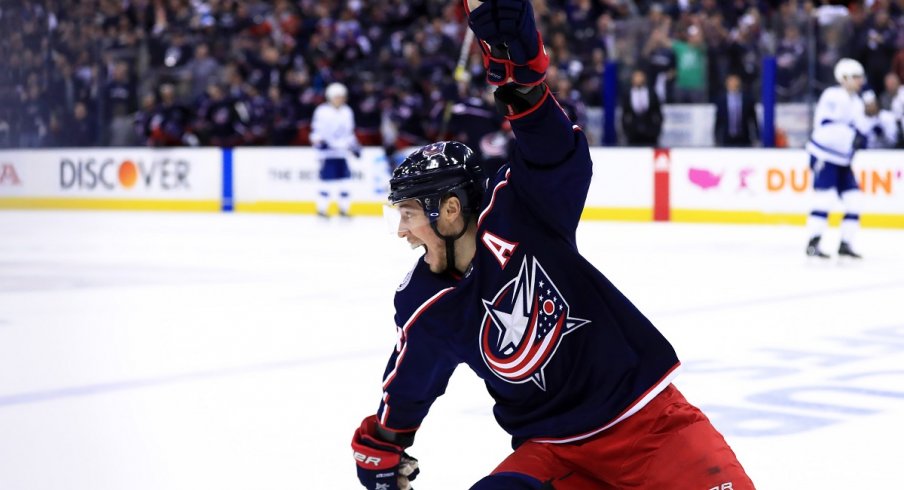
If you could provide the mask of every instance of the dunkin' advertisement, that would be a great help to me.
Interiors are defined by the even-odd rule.
[[[813,204],[811,199],[813,175],[809,167],[809,156],[803,150],[784,150],[672,149],[671,154],[671,201],[672,219],[678,221],[706,221],[802,223]],[[864,196],[862,200],[862,212],[865,221],[870,220],[878,226],[904,220],[904,155],[899,151],[870,150],[857,153],[852,167]],[[840,201],[836,210],[841,210]]]

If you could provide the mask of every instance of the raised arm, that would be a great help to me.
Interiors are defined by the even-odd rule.
[[[569,120],[545,82],[548,60],[540,33],[537,28],[531,3],[527,0],[488,0],[483,2],[467,1],[469,12],[469,25],[482,48],[488,83],[498,86],[494,94],[498,109],[511,123],[516,143],[513,157],[511,182],[525,203],[539,219],[557,228],[567,236],[573,236],[584,205],[591,175],[591,162],[586,138],[581,130]]]

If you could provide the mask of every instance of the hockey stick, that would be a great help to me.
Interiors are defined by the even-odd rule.
[[[468,61],[470,57],[471,48],[474,40],[474,33],[467,26],[467,20],[465,26],[466,31],[461,48],[456,67],[452,76],[457,83],[469,83],[470,77],[467,68]],[[452,113],[454,101],[446,101],[439,133],[439,138],[444,138]]]
[[[467,64],[474,38],[474,32],[469,28],[467,28],[460,53],[454,73],[454,79],[458,82],[465,82],[469,81],[470,77],[467,71]]]

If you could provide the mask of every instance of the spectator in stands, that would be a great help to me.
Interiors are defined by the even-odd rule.
[[[50,74],[46,94],[52,107],[59,109],[65,113],[68,113],[72,111],[77,101],[87,99],[90,95],[87,89],[75,75],[73,69],[72,65],[64,55],[59,55],[54,58],[54,68]]]
[[[572,42],[576,50],[584,48],[589,49],[592,45],[591,40],[593,40],[598,30],[595,26],[595,21],[602,18],[602,7],[599,2],[591,2],[591,0],[577,0],[568,3],[570,8],[566,9]],[[608,19],[607,24],[611,23],[611,17],[606,13]],[[598,31],[604,32],[608,29],[604,29]]]
[[[268,96],[272,110],[269,123],[270,144],[278,146],[285,146],[291,144],[297,134],[295,111],[295,106],[289,98],[283,95],[279,87],[275,86],[271,86],[268,92]]]
[[[675,53],[676,64],[675,101],[681,103],[702,103],[707,101],[707,53],[702,32],[699,26],[693,24],[687,29],[686,41],[680,39],[672,41],[672,46]]]
[[[78,100],[84,103],[98,138],[112,144],[127,141],[126,124],[111,124],[115,113],[130,125],[132,114],[149,124],[148,110],[136,111],[139,94],[159,90],[163,84],[178,82],[175,104],[191,109],[184,125],[189,136],[191,124],[205,125],[211,104],[205,88],[211,83],[222,83],[222,94],[229,107],[250,107],[245,85],[251,83],[283,123],[296,125],[294,137],[287,128],[253,140],[265,144],[307,144],[311,116],[328,82],[345,82],[362,136],[379,145],[382,139],[383,120],[393,120],[401,135],[400,143],[435,138],[439,129],[437,110],[457,98],[448,88],[463,33],[462,6],[450,1],[387,2],[284,0],[268,2],[161,0],[120,1],[27,0],[4,3],[0,24],[0,47],[7,55],[0,60],[0,104],[9,103],[1,132],[13,147],[26,140],[35,145],[33,122],[24,120],[30,76],[35,75],[46,114],[41,120],[50,134],[68,121]],[[643,68],[661,103],[712,101],[728,72],[744,73],[743,84],[751,89],[759,83],[758,66],[773,33],[761,31],[760,18],[779,35],[774,48],[779,61],[777,86],[779,101],[801,100],[808,84],[802,25],[815,13],[818,20],[817,89],[834,82],[832,67],[841,56],[860,57],[881,96],[875,77],[883,77],[890,66],[904,80],[904,32],[900,2],[846,2],[851,8],[837,6],[837,2],[636,0],[537,0],[534,4],[553,63],[571,78],[585,105],[602,106],[600,82],[606,61],[619,61],[624,83],[635,66]],[[59,139],[47,133],[36,144],[58,144]],[[270,96],[273,85],[278,89],[279,106]],[[888,59],[894,49],[902,50],[893,62]],[[127,65],[125,78],[120,78],[120,65]]]
[[[883,90],[883,80],[895,56],[897,36],[896,26],[891,22],[887,8],[881,8],[869,17],[866,23],[866,27],[861,33],[857,42],[859,50],[858,59],[862,61],[867,75],[867,83],[878,92]]]
[[[416,90],[412,90],[410,81],[404,78],[399,81],[398,87],[394,87],[389,118],[394,127],[397,135],[394,143],[396,150],[425,144],[428,140],[422,120],[426,111],[424,109],[424,97]]]
[[[149,132],[148,136],[149,142],[152,146],[177,146],[188,144],[193,139],[189,137],[192,122],[190,110],[176,99],[175,88],[172,84],[164,84],[160,89],[160,100],[148,125]]]
[[[716,145],[722,147],[751,147],[759,139],[759,128],[753,98],[744,93],[740,76],[736,74],[730,74],[725,83],[726,92],[716,100],[716,117],[714,130]]]
[[[209,45],[203,43],[195,46],[194,57],[187,65],[186,70],[191,86],[190,97],[195,100],[205,92],[209,84],[218,82],[221,68],[219,62],[210,55]]]
[[[591,53],[590,63],[584,69],[577,81],[577,88],[580,90],[583,101],[589,106],[601,107],[603,105],[601,83],[605,70],[605,56],[603,48],[595,48]]]
[[[35,148],[43,146],[48,129],[49,117],[49,110],[45,101],[36,77],[32,73],[27,84],[27,88],[22,96],[19,117],[19,146],[26,148]]]
[[[728,45],[725,54],[726,58],[727,72],[719,72],[723,77],[731,73],[739,75],[744,86],[748,88],[754,87],[759,77],[761,63],[760,54],[760,43],[761,36],[759,16],[756,10],[752,9],[740,16],[737,27],[728,34]],[[719,87],[720,83],[725,78],[721,78],[712,82],[715,87]]]
[[[255,86],[259,92],[266,93],[271,85],[281,86],[284,82],[286,72],[288,71],[287,60],[281,58],[279,49],[271,44],[269,41],[264,41],[262,50],[259,56],[254,52],[245,53],[250,70],[246,78],[246,82]]]
[[[474,150],[477,157],[483,161],[483,152],[481,146],[485,137],[500,131],[504,119],[499,115],[491,91],[474,88],[464,93],[462,97],[449,108],[447,130],[440,139],[458,141],[464,143]]]
[[[897,75],[899,79],[904,83],[904,45],[898,51],[893,60],[891,67],[891,71]],[[904,29],[901,30],[904,31]]]
[[[150,61],[153,66],[163,67],[170,69],[179,68],[185,66],[192,58],[192,49],[188,37],[182,28],[173,27],[171,28],[165,28],[151,38],[150,49]],[[166,20],[163,25],[168,25]]]
[[[645,72],[638,68],[632,73],[631,85],[622,98],[622,128],[629,146],[657,146],[662,129],[663,119],[661,111],[659,98],[655,91],[650,89]]]
[[[308,71],[301,69],[294,69],[287,74],[286,96],[293,104],[293,113],[295,118],[296,134],[293,140],[293,144],[310,145],[311,122],[314,110],[323,100],[322,94],[318,92],[310,81]]]
[[[156,106],[156,97],[154,93],[150,92],[141,97],[139,109],[135,114],[133,121],[133,131],[139,144],[153,146],[150,140],[152,120],[155,114]]]
[[[669,34],[671,22],[668,17],[662,17],[662,21],[658,20],[656,26],[650,34],[643,50],[643,57],[646,61],[645,65],[647,77],[661,102],[671,101],[674,97],[674,83],[677,73],[675,52]],[[651,7],[651,16],[654,11]]]
[[[7,148],[14,147],[14,138],[12,132],[13,127],[12,122],[11,113],[12,104],[4,104],[0,106],[0,148]]]
[[[904,90],[901,85],[901,81],[894,72],[888,72],[884,78],[884,90],[879,98],[880,108],[884,110],[892,110],[892,103],[902,90]]]
[[[238,109],[240,103],[234,98],[227,96],[219,85],[213,84],[208,87],[208,98],[198,112],[200,122],[207,131],[207,144],[214,146],[227,147],[233,147],[243,142],[248,134],[247,121],[248,123],[247,113],[241,115]]]
[[[725,26],[726,21],[721,10],[716,8],[711,0],[706,0],[703,5],[704,11],[699,14],[697,24],[692,24],[692,28],[698,24],[702,32],[705,45],[707,62],[705,66],[706,80],[706,101],[714,101],[721,90],[727,75],[735,61],[734,56],[742,56],[746,49],[746,45],[740,42],[737,28],[730,31]]]
[[[65,146],[74,147],[86,147],[95,146],[98,142],[96,131],[97,127],[96,121],[91,119],[87,106],[84,102],[80,101],[75,104],[71,113],[66,119],[63,142]]]
[[[787,24],[784,28],[782,38],[775,52],[777,69],[776,74],[776,93],[780,102],[801,101],[806,91],[807,84],[806,71],[807,58],[806,47],[799,28],[793,24]]]
[[[365,146],[382,146],[383,142],[381,133],[383,104],[383,99],[377,88],[375,76],[369,72],[361,73],[361,85],[359,89],[353,91],[351,96],[352,100],[350,104],[354,111],[355,117],[355,126],[356,135],[360,143]]]
[[[104,121],[108,129],[115,122],[117,126],[131,127],[133,115],[137,108],[137,90],[135,79],[130,76],[128,64],[120,61],[115,63],[109,80],[104,89]],[[105,141],[110,139],[101,135]]]
[[[238,103],[240,113],[244,111],[246,115],[248,129],[243,144],[258,145],[260,146],[269,144],[271,135],[270,132],[271,125],[275,115],[275,107],[272,100],[269,96],[269,89],[267,94],[260,93],[254,85],[247,85],[245,90],[246,94],[246,99]],[[278,85],[271,85],[270,88],[278,89]]]
[[[602,49],[605,55],[607,60],[614,60],[617,49],[617,38],[615,32],[615,23],[610,15],[606,14],[600,15],[596,22],[596,35],[593,39],[593,48]],[[579,47],[571,41],[567,41],[562,47],[566,50],[570,49],[569,46],[574,47]],[[559,60],[560,63],[567,60]]]

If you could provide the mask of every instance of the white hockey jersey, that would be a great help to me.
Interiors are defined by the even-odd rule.
[[[872,132],[878,122],[876,117],[865,116],[864,103],[859,94],[850,94],[842,86],[834,86],[825,90],[820,97],[815,110],[812,135],[806,146],[806,152],[820,160],[839,165],[850,165],[855,149],[855,139],[859,133],[864,136]]]
[[[321,158],[347,158],[348,152],[360,147],[354,132],[354,115],[349,105],[343,105],[337,108],[329,103],[322,103],[314,110],[311,126],[312,131],[310,137],[312,144],[316,147],[322,142],[326,143],[329,147],[320,151]]]
[[[872,149],[894,148],[899,138],[898,119],[892,111],[885,110],[881,110],[877,117],[877,126],[881,131],[874,131],[869,134],[867,140],[867,148]]]

